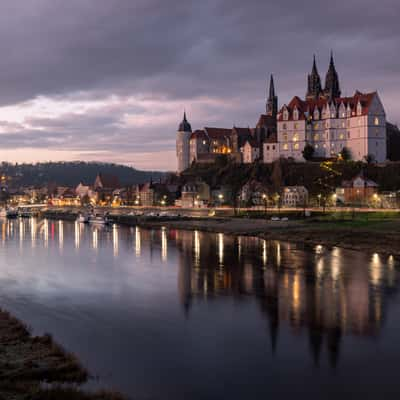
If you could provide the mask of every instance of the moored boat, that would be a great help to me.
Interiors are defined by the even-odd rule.
[[[97,215],[90,216],[89,221],[90,223],[97,224],[106,225],[112,223],[106,215],[101,215],[97,214]]]
[[[77,218],[77,222],[82,223],[88,223],[89,221],[89,216],[84,214],[79,214]]]

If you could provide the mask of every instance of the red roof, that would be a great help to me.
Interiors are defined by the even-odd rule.
[[[282,107],[278,115],[278,120],[283,121],[283,112],[286,106],[289,113],[289,120],[293,120],[293,112],[296,106],[299,112],[299,121],[306,118],[305,112],[312,114],[316,108],[321,112],[323,108],[330,105],[331,101],[326,98],[311,99],[303,100],[296,96],[289,102],[289,104]],[[362,107],[362,115],[368,114],[369,108],[377,92],[363,93],[356,91],[352,97],[342,97],[334,99],[333,102],[337,109],[342,103],[346,108],[350,105],[351,110],[355,111],[359,101]]]
[[[217,139],[222,136],[232,136],[232,129],[221,128],[209,127],[205,127],[204,130],[210,139]]]
[[[207,136],[204,130],[196,130],[191,134],[190,139],[207,139]]]
[[[275,118],[269,115],[263,114],[261,114],[258,121],[256,126],[259,128],[262,127],[275,127],[276,122]]]

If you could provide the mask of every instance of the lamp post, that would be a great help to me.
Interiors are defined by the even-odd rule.
[[[268,202],[268,198],[266,194],[264,194],[263,193],[262,198],[264,202],[264,207],[265,215],[267,218],[267,212]]]
[[[219,195],[218,193],[218,197],[220,205],[221,205],[223,204],[224,196],[221,192]]]
[[[320,209],[321,205],[321,194],[319,194],[317,195],[318,201],[318,206]]]

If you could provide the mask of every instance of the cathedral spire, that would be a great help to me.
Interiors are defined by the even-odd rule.
[[[275,93],[275,91],[273,75],[271,73],[270,77],[269,90],[269,94],[266,105],[266,114],[270,116],[276,117],[277,116],[278,106],[278,98]]]
[[[325,96],[331,100],[340,97],[341,94],[338,74],[335,67],[333,55],[333,51],[331,49],[330,57],[330,61],[328,71],[326,75],[325,86],[324,92]]]
[[[317,69],[316,60],[315,54],[314,53],[313,60],[313,64],[311,74],[308,75],[308,83],[306,97],[308,99],[317,99],[320,95],[322,93],[322,89],[320,76]]]

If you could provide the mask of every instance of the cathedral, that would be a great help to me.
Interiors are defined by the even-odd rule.
[[[353,160],[363,160],[367,157],[377,162],[384,162],[386,158],[386,118],[384,109],[377,92],[363,93],[356,91],[352,97],[342,97],[339,80],[332,53],[323,87],[314,56],[311,73],[307,76],[307,88],[305,98],[293,97],[291,101],[278,109],[278,98],[276,94],[273,76],[271,76],[268,88],[265,113],[261,114],[254,128],[246,128],[234,127],[230,129],[210,127],[192,131],[185,113],[177,133],[176,143],[179,174],[193,163],[213,163],[218,155],[225,154],[239,163],[251,163],[257,160],[270,163],[280,158],[288,158],[304,162],[303,151],[306,146],[311,146],[313,150],[313,157],[320,159],[334,159],[339,157],[344,148],[348,150]]]

